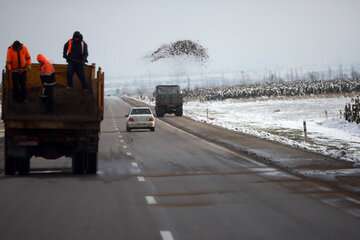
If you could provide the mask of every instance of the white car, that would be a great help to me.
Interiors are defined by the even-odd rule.
[[[127,119],[126,126],[127,131],[129,132],[133,129],[150,129],[151,131],[155,131],[155,118],[150,108],[148,107],[134,107],[130,108],[129,113],[130,114],[126,115]]]

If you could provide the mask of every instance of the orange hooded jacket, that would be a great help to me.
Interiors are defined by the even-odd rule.
[[[22,46],[20,50],[18,51],[14,50],[12,46],[9,47],[7,53],[7,58],[6,63],[7,69],[11,71],[14,70],[20,69],[24,69],[31,65],[31,57],[28,49],[23,43]]]
[[[56,72],[55,71],[54,66],[52,64],[45,55],[41,54],[37,55],[37,60],[40,64],[40,75],[45,76],[49,76]]]

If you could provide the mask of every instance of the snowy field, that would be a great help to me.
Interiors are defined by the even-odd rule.
[[[327,98],[320,98],[273,100],[256,100],[252,101],[236,100],[215,101],[207,102],[189,102],[184,105],[184,114],[198,121],[203,121],[230,129],[264,138],[328,155],[345,160],[360,163],[360,125],[349,123],[340,118],[339,110],[342,110],[345,104],[350,102],[350,98],[342,97],[329,97]],[[308,137],[306,142],[304,141],[303,122],[305,120],[307,124]]]

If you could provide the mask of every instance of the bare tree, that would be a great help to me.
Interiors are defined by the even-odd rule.
[[[318,81],[319,79],[319,73],[317,72],[311,71],[313,72],[309,72],[307,75],[307,78],[311,81]]]

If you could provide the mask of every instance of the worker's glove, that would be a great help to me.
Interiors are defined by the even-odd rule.
[[[67,63],[71,63],[72,62],[71,57],[67,56],[66,55],[66,59]]]

